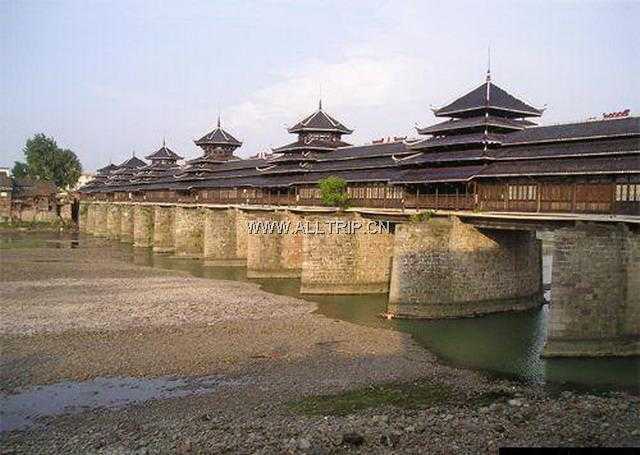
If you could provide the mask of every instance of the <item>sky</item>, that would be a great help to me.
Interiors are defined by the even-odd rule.
[[[430,108],[444,105],[484,82],[489,46],[493,82],[536,107],[547,106],[541,124],[577,121],[628,108],[640,116],[640,0],[632,1],[349,1],[266,0],[262,1],[37,1],[0,0],[0,166],[11,166],[23,157],[22,149],[27,138],[40,131],[56,139],[59,146],[75,150],[86,170],[124,161],[134,153],[141,158],[160,148],[164,138],[171,149],[188,159],[202,154],[192,142],[214,128],[219,113],[224,128],[244,143],[236,154],[244,158],[293,141],[285,129],[315,110],[321,95],[324,110],[356,131],[345,140],[356,145],[391,136],[416,136],[415,126],[436,123]]]

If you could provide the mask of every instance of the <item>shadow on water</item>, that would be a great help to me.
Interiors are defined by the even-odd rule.
[[[443,361],[452,365],[479,370],[494,376],[503,377],[531,383],[545,383],[555,387],[570,387],[582,389],[620,388],[639,390],[640,363],[638,359],[544,359],[540,358],[546,335],[549,305],[525,312],[494,314],[476,318],[431,321],[407,320],[386,320],[378,316],[386,310],[388,295],[352,295],[344,296],[299,295],[300,282],[296,279],[247,279],[245,267],[205,267],[202,261],[176,258],[169,255],[153,254],[150,249],[135,249],[130,246],[113,242],[113,246],[126,254],[136,265],[183,271],[197,277],[258,283],[267,292],[300,298],[318,303],[317,312],[327,317],[368,326],[401,331],[412,335],[415,341],[437,355]],[[548,255],[545,255],[544,278],[545,283],[550,283],[551,267]]]

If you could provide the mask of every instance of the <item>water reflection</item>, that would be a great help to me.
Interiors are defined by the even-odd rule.
[[[640,360],[634,359],[544,359],[540,357],[544,344],[547,329],[548,305],[530,311],[489,315],[477,318],[430,321],[402,320],[386,320],[378,316],[386,310],[387,295],[313,296],[299,294],[300,282],[296,279],[247,279],[245,268],[235,267],[204,266],[203,261],[177,258],[166,254],[153,254],[151,249],[135,249],[128,245],[111,242],[112,247],[117,248],[135,264],[182,271],[198,277],[259,283],[266,292],[297,297],[316,302],[318,306],[317,312],[331,318],[369,326],[401,331],[411,334],[418,343],[435,353],[446,363],[480,370],[494,375],[528,382],[560,384],[568,383],[587,388],[612,386],[639,390]],[[546,252],[543,267],[543,282],[550,283],[551,273],[550,255]],[[83,237],[80,244],[96,240]]]

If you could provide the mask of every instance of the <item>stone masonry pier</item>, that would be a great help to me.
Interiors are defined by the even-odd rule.
[[[525,309],[541,304],[541,246],[534,232],[500,230],[482,231],[454,217],[450,219],[436,218],[420,223],[408,223],[397,227],[394,245],[388,312],[397,316],[431,318],[464,317],[496,312]]]
[[[302,234],[293,232],[300,221],[302,217],[287,211],[278,211],[276,212],[254,212],[249,215],[247,221],[255,226],[256,230],[247,234],[247,278],[283,278],[300,277],[302,265]],[[285,226],[285,222],[292,228],[289,232],[279,231],[279,227]]]
[[[96,204],[93,211],[94,212],[93,229],[93,234],[98,237],[108,237],[107,212],[108,206],[105,204]]]
[[[108,238],[113,240],[117,240],[120,238],[121,222],[121,206],[114,204],[110,204],[107,208],[107,222]]]
[[[204,209],[199,207],[189,207],[179,206],[175,208],[174,217],[175,229],[174,233],[175,251],[175,255],[184,258],[202,258],[204,249]]]
[[[147,248],[153,246],[153,236],[154,226],[153,222],[154,214],[154,208],[149,205],[136,205],[134,209],[134,246]]]
[[[134,239],[134,207],[130,205],[121,205],[120,230],[120,241],[124,243],[133,243]]]
[[[175,251],[175,208],[170,206],[156,206],[154,210],[154,222],[153,245],[153,251],[159,253],[171,253]]]
[[[242,231],[241,223],[244,222],[244,217],[239,216],[240,211],[235,209],[226,209],[206,208],[204,219],[204,255],[205,265],[232,266],[245,266],[247,262],[246,259],[246,235],[243,237],[245,242],[244,247],[240,246],[240,239],[237,232]],[[238,218],[242,219],[238,223]]]
[[[577,226],[556,231],[556,246],[553,259],[552,280],[552,299],[548,337],[544,352],[546,357],[565,356],[640,356],[640,233],[622,224],[581,223]]]
[[[306,226],[308,230],[303,236],[303,253],[301,283],[301,293],[316,294],[353,294],[386,293],[388,289],[393,243],[393,234],[386,232],[382,225],[353,214],[342,216],[314,216],[305,218]],[[354,230],[350,230],[355,227],[361,227]]]

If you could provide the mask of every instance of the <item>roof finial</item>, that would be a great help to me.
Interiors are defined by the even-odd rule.
[[[220,128],[221,126],[221,118],[220,114],[218,114],[217,123],[217,127]]]
[[[132,149],[132,157],[135,157],[135,149]]]
[[[319,109],[321,112],[322,108],[322,83],[320,83],[319,92]]]
[[[166,145],[165,137],[163,135],[162,147],[164,148]]]
[[[489,44],[488,48],[487,61],[487,70],[486,81],[489,82],[491,81],[491,47]]]

